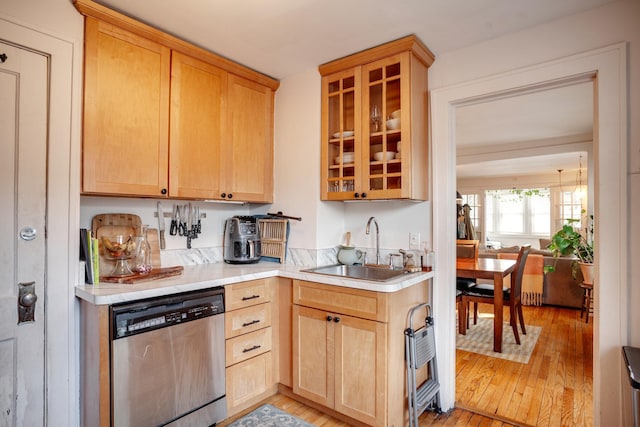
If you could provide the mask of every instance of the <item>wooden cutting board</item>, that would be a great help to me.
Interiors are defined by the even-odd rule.
[[[138,273],[127,276],[104,276],[99,279],[103,282],[125,284],[134,284],[142,282],[175,276],[182,274],[184,267],[182,266],[173,266],[175,267],[158,268],[154,268],[147,274],[142,275]]]
[[[107,226],[101,226],[94,232],[94,236],[99,239],[104,236],[123,235],[128,235],[135,236],[137,233],[137,229],[135,226],[117,225],[109,225]]]
[[[123,235],[130,235],[134,236],[138,234],[137,227],[132,225],[105,225],[98,228],[94,234],[99,240],[100,264],[100,273],[101,279],[112,272],[112,271],[116,262],[105,258],[104,254],[104,250],[102,246],[101,237],[106,236],[122,234]],[[161,259],[159,245],[158,229],[149,228],[147,231],[147,239],[151,248],[151,263],[154,268],[161,268]],[[129,267],[132,268],[132,263],[129,263]]]
[[[98,229],[103,226],[132,226],[139,230],[142,222],[139,216],[134,214],[122,213],[111,213],[107,214],[100,214],[93,217],[92,222],[92,231],[95,235]]]

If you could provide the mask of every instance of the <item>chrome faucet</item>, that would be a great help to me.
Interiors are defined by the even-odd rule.
[[[367,223],[365,232],[368,236],[370,233],[370,226],[372,222],[375,224],[376,234],[376,264],[379,265],[380,263],[380,244],[379,227],[377,222],[375,218],[374,217],[370,217]]]
[[[398,252],[401,254],[402,258],[402,264],[403,268],[406,264],[407,262],[407,255],[408,255],[406,251],[400,248]]]

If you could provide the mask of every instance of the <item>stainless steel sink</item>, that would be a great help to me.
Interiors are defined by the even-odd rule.
[[[402,270],[394,270],[387,268],[366,266],[354,265],[332,265],[303,270],[300,271],[328,275],[355,279],[384,282],[407,274],[407,272]]]

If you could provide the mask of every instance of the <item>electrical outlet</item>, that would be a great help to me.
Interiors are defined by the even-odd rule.
[[[410,232],[409,235],[409,248],[412,249],[420,249],[420,233],[418,232]]]

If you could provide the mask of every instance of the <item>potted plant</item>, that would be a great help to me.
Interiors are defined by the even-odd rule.
[[[577,257],[577,264],[580,266],[583,277],[584,283],[593,283],[594,267],[593,228],[593,215],[589,216],[590,224],[586,227],[584,235],[577,231],[572,224],[579,221],[575,219],[567,219],[567,223],[551,237],[551,242],[548,248],[553,252],[554,257],[567,256],[573,255]],[[554,271],[554,266],[545,266],[544,271],[546,273]]]

